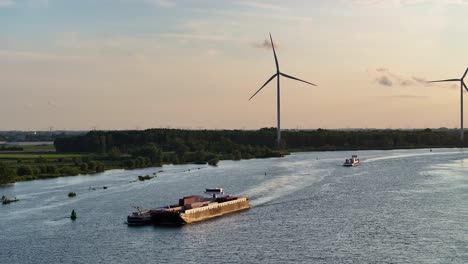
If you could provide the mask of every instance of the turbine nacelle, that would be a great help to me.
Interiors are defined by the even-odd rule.
[[[462,78],[461,77],[462,82],[468,73],[468,68],[467,68]]]
[[[441,80],[431,81],[427,82],[430,83],[447,82],[460,82],[463,89],[464,87],[467,92],[468,90],[468,88],[464,81],[464,78],[467,76],[468,72],[468,68],[467,68],[463,75],[460,79],[451,79]]]
[[[249,98],[249,101],[257,94],[271,81],[276,77],[280,78],[279,77],[280,75],[287,78],[306,83],[310,85],[316,86],[318,85],[300,79],[281,72],[280,72],[278,59],[276,53],[274,45],[271,34],[270,32],[270,37],[271,45],[273,50],[275,62],[277,73],[273,75]]]

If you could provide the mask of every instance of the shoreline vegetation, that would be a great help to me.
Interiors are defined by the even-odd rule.
[[[165,164],[208,164],[216,167],[219,160],[236,160],[258,158],[283,157],[291,152],[308,151],[370,150],[458,147],[463,147],[460,142],[457,130],[442,129],[438,130],[425,129],[421,130],[326,130],[322,129],[312,130],[287,130],[282,132],[283,139],[279,147],[275,145],[276,128],[264,128],[259,130],[191,130],[169,129],[150,129],[142,131],[91,131],[85,134],[57,137],[54,142],[54,146],[43,146],[39,149],[35,146],[10,147],[0,152],[0,184],[39,179],[97,173],[112,169],[132,169],[161,166]]]

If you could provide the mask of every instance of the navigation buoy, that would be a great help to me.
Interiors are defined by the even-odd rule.
[[[75,210],[73,209],[71,213],[70,219],[71,218],[73,220],[75,220],[77,217]]]

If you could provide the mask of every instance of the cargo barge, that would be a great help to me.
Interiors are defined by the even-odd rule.
[[[250,205],[248,198],[244,196],[234,196],[224,195],[223,188],[215,188],[211,189],[206,189],[206,193],[210,195],[210,197],[197,196],[194,195],[181,198],[178,204],[152,209],[145,211],[145,217],[147,221],[140,221],[139,217],[135,217],[135,213],[127,217],[128,224],[137,224],[149,223],[147,216],[150,215],[152,225],[153,224],[159,224],[180,225],[202,221],[231,213],[249,209]]]
[[[139,206],[135,208],[138,210],[134,212],[128,216],[127,217],[127,224],[132,225],[142,225],[151,224],[152,222],[151,218],[151,214],[150,210],[140,210]]]

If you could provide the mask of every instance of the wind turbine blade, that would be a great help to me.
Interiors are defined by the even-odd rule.
[[[272,80],[279,74],[275,74],[269,78],[262,87],[255,92],[249,99],[249,101],[258,93]]]
[[[275,50],[275,49],[272,38],[271,33],[270,34],[270,38],[272,47],[274,54],[275,61],[277,72],[279,72],[279,65],[277,57]]]
[[[299,81],[315,86],[316,86],[318,85],[302,80],[297,78],[283,73],[280,73],[281,75],[287,78],[288,78]]]
[[[464,82],[462,82],[462,84],[467,92],[468,92],[468,88]]]
[[[428,83],[445,82],[460,81],[460,80],[461,79],[448,79],[446,80],[429,81]]]
[[[465,77],[468,73],[468,68],[467,68],[462,78],[460,79],[464,79]]]

